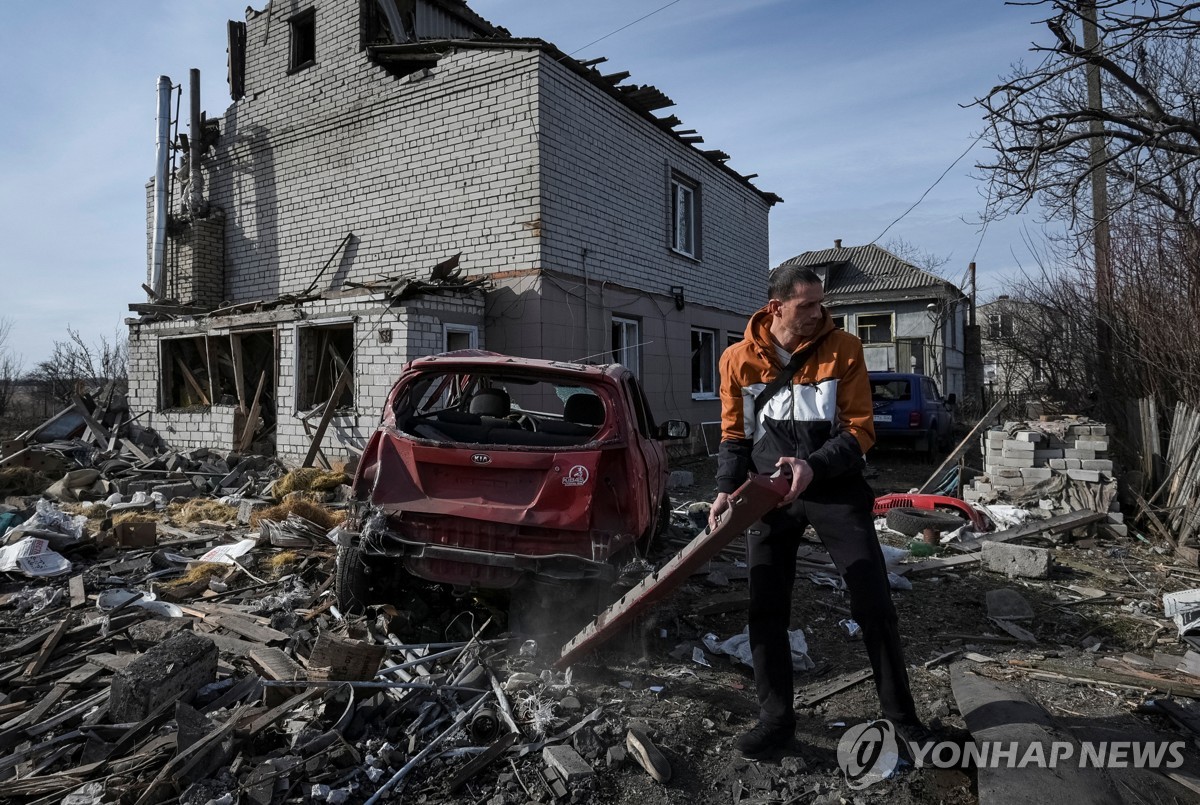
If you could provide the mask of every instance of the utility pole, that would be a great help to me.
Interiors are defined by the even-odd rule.
[[[1112,298],[1112,278],[1110,260],[1110,235],[1107,190],[1107,158],[1103,122],[1097,118],[1088,122],[1091,136],[1090,151],[1093,239],[1095,271],[1096,314],[1097,386],[1103,395],[1113,389],[1112,332],[1111,326]],[[1084,45],[1089,54],[1097,55],[1101,52],[1095,0],[1080,0],[1079,5],[1082,17]],[[1098,111],[1103,109],[1100,67],[1090,60],[1086,66],[1088,109]]]

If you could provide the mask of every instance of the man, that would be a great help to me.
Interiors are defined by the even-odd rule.
[[[791,474],[791,488],[780,505],[747,531],[750,590],[749,633],[760,712],[757,725],[737,741],[744,756],[760,755],[786,746],[794,735],[793,672],[788,634],[797,549],[805,528],[812,524],[846,583],[853,617],[861,626],[884,715],[909,739],[926,737],[912,698],[885,564],[872,521],[873,493],[861,474],[865,453],[875,441],[870,386],[860,339],[835,327],[823,303],[822,281],[808,268],[782,265],[770,276],[768,304],[752,316],[742,341],[727,348],[721,359],[722,439],[719,450],[716,499],[711,509],[710,526],[729,505],[729,496],[752,471],[769,472],[778,467]],[[762,395],[798,352],[807,354],[789,381]]]

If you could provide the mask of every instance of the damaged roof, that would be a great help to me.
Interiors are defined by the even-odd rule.
[[[692,130],[675,131],[682,121],[674,115],[659,118],[651,112],[675,105],[671,99],[653,85],[623,84],[630,74],[624,71],[604,75],[596,67],[607,59],[598,57],[581,62],[543,39],[514,37],[505,29],[494,25],[473,12],[462,0],[423,0],[433,8],[457,18],[477,35],[466,38],[455,36],[453,27],[436,24],[427,19],[423,25],[420,13],[416,18],[416,41],[385,42],[368,46],[367,51],[373,60],[400,75],[433,66],[440,57],[453,50],[501,48],[540,50],[694,151],[757,194],[771,206],[784,200],[777,194],[761,190],[750,181],[758,174],[744,175],[727,166],[730,155],[718,149],[706,149],[698,147],[704,140]],[[416,9],[428,8],[418,2]]]
[[[951,283],[902,259],[889,251],[873,244],[854,247],[839,247],[802,253],[783,262],[780,267],[790,265],[806,266],[822,274],[826,295],[833,298],[876,293],[885,293],[923,290],[960,296],[962,292]]]

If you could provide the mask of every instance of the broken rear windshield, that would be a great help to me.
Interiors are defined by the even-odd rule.
[[[895,379],[884,381],[873,381],[872,386],[872,399],[876,402],[907,401],[911,400],[911,389],[909,380]]]

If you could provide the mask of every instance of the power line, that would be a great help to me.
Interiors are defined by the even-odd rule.
[[[573,51],[568,55],[572,56],[616,34],[621,32],[634,25],[682,1],[680,0],[673,0],[662,6],[627,24]]]
[[[982,134],[975,138],[965,150],[948,166],[931,186],[925,190],[917,200],[907,209],[887,226],[869,245],[873,244],[881,238],[895,225],[915,209],[924,199],[940,182],[975,146],[982,138]]]

